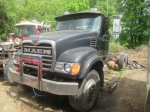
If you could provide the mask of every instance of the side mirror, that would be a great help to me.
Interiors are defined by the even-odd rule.
[[[120,18],[116,19],[114,19],[113,24],[113,33],[120,33],[121,29],[120,22]]]
[[[117,33],[119,34],[114,34],[113,33],[112,38],[115,40],[119,39],[119,35],[121,34]]]

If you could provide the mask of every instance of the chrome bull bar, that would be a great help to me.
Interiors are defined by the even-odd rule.
[[[42,68],[41,59],[40,61],[41,57],[40,56],[36,56],[22,55],[21,53],[20,58],[20,72],[17,72],[11,68],[9,69],[13,80],[14,81],[19,83],[22,84],[38,89],[38,90],[48,92],[53,94],[62,95],[77,95],[78,93],[78,83],[74,82],[60,82],[44,79],[42,77]],[[30,74],[26,74],[23,72],[23,68],[25,67],[30,67],[36,69],[37,69],[37,77],[29,75]],[[25,62],[32,63],[32,65],[25,64]]]

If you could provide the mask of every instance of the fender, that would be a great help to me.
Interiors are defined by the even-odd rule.
[[[80,63],[81,64],[81,68],[82,66],[86,60],[92,56],[93,55],[100,55],[100,53],[95,49],[91,47],[77,47],[79,48],[72,49],[65,52],[60,55],[57,60],[59,62],[63,62],[76,63]]]
[[[91,68],[97,62],[99,62],[99,61],[102,62],[102,68],[104,65],[103,65],[102,57],[98,55],[95,55],[91,57],[84,64],[83,68],[82,69],[81,75],[79,76],[79,79],[84,79],[86,77],[89,72]],[[101,71],[100,72],[101,72]],[[101,75],[101,74],[100,74]],[[101,76],[100,77],[101,77]]]

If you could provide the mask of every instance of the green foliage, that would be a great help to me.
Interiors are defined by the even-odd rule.
[[[110,23],[109,22],[110,26],[110,30],[112,33],[112,29],[114,16],[118,14],[116,10],[117,9],[116,5],[117,7],[116,2],[116,0],[97,0],[97,2],[95,6],[97,9],[98,7],[98,10],[104,14],[104,15],[109,17]]]
[[[99,11],[103,13],[105,15],[110,16],[116,15],[116,7],[115,9],[116,4],[116,0],[108,0],[108,3],[107,0],[97,0],[97,2],[95,6],[95,7],[99,9]],[[108,9],[108,10],[107,11],[107,9]],[[109,15],[107,15],[107,14],[108,14]]]
[[[119,40],[115,41],[116,40],[111,40],[110,43],[109,48],[109,52],[112,53],[117,53],[123,51],[127,50],[125,49],[127,48],[121,45],[120,44]]]
[[[0,38],[6,38],[7,31],[10,29],[9,24],[10,20],[8,16],[7,17],[6,7],[4,2],[0,0]]]
[[[85,10],[89,10],[89,1],[87,0],[70,0],[68,3],[68,11],[71,12],[76,12]]]
[[[97,2],[97,0],[89,0],[89,4],[90,8],[94,8]]]
[[[120,39],[121,44],[123,44],[127,46],[128,48],[132,48],[138,46],[138,45],[147,44],[149,39],[150,29],[149,31],[150,25],[150,11],[146,10],[150,6],[150,2],[144,2],[144,0],[124,0],[122,3],[120,0],[120,7],[117,9],[121,12],[119,13],[123,13],[122,23],[122,27],[123,29],[120,35],[121,38]]]
[[[67,11],[72,12],[83,11],[88,10],[91,8],[96,7],[101,12],[105,15],[109,17],[110,21],[110,30],[112,30],[112,23],[114,15],[118,15],[118,13],[122,13],[123,14],[122,23],[122,27],[123,29],[120,35],[120,40],[118,41],[122,44],[121,45],[130,48],[139,45],[143,44],[147,44],[148,40],[149,40],[150,30],[150,15],[147,9],[150,7],[150,2],[146,3],[142,0],[89,0],[0,0],[0,38],[6,38],[10,32],[15,32],[16,29],[15,29],[14,25],[20,21],[23,20],[27,20],[32,21],[33,19],[39,21],[43,21],[48,24],[51,24],[53,30],[56,24],[54,17],[55,17]],[[115,46],[118,45],[118,42],[111,42],[110,47],[111,52],[117,52],[119,48]]]
[[[89,5],[89,0],[0,0],[0,38],[6,38],[7,34],[11,32],[15,32],[15,28],[14,25],[20,21],[24,20],[33,21],[31,20],[43,21],[48,24],[51,24],[53,30],[56,24],[56,23],[54,18],[59,15],[62,14],[67,11],[72,12],[82,11],[85,10],[89,10],[90,6]],[[95,0],[90,0],[90,3],[93,3],[93,5],[95,4]]]
[[[14,99],[15,104],[16,103],[18,102],[18,98],[16,96]]]

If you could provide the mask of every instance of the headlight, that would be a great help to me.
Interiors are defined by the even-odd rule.
[[[68,74],[71,70],[71,64],[68,64],[68,63],[64,65],[64,69]]]
[[[17,45],[21,45],[21,39],[16,38],[14,41],[15,44]]]
[[[55,71],[65,73],[74,75],[78,73],[79,73],[80,68],[80,64],[76,63],[71,63],[61,62],[57,62],[55,66]]]
[[[19,57],[15,56],[14,58],[14,62],[15,64],[19,64]]]

